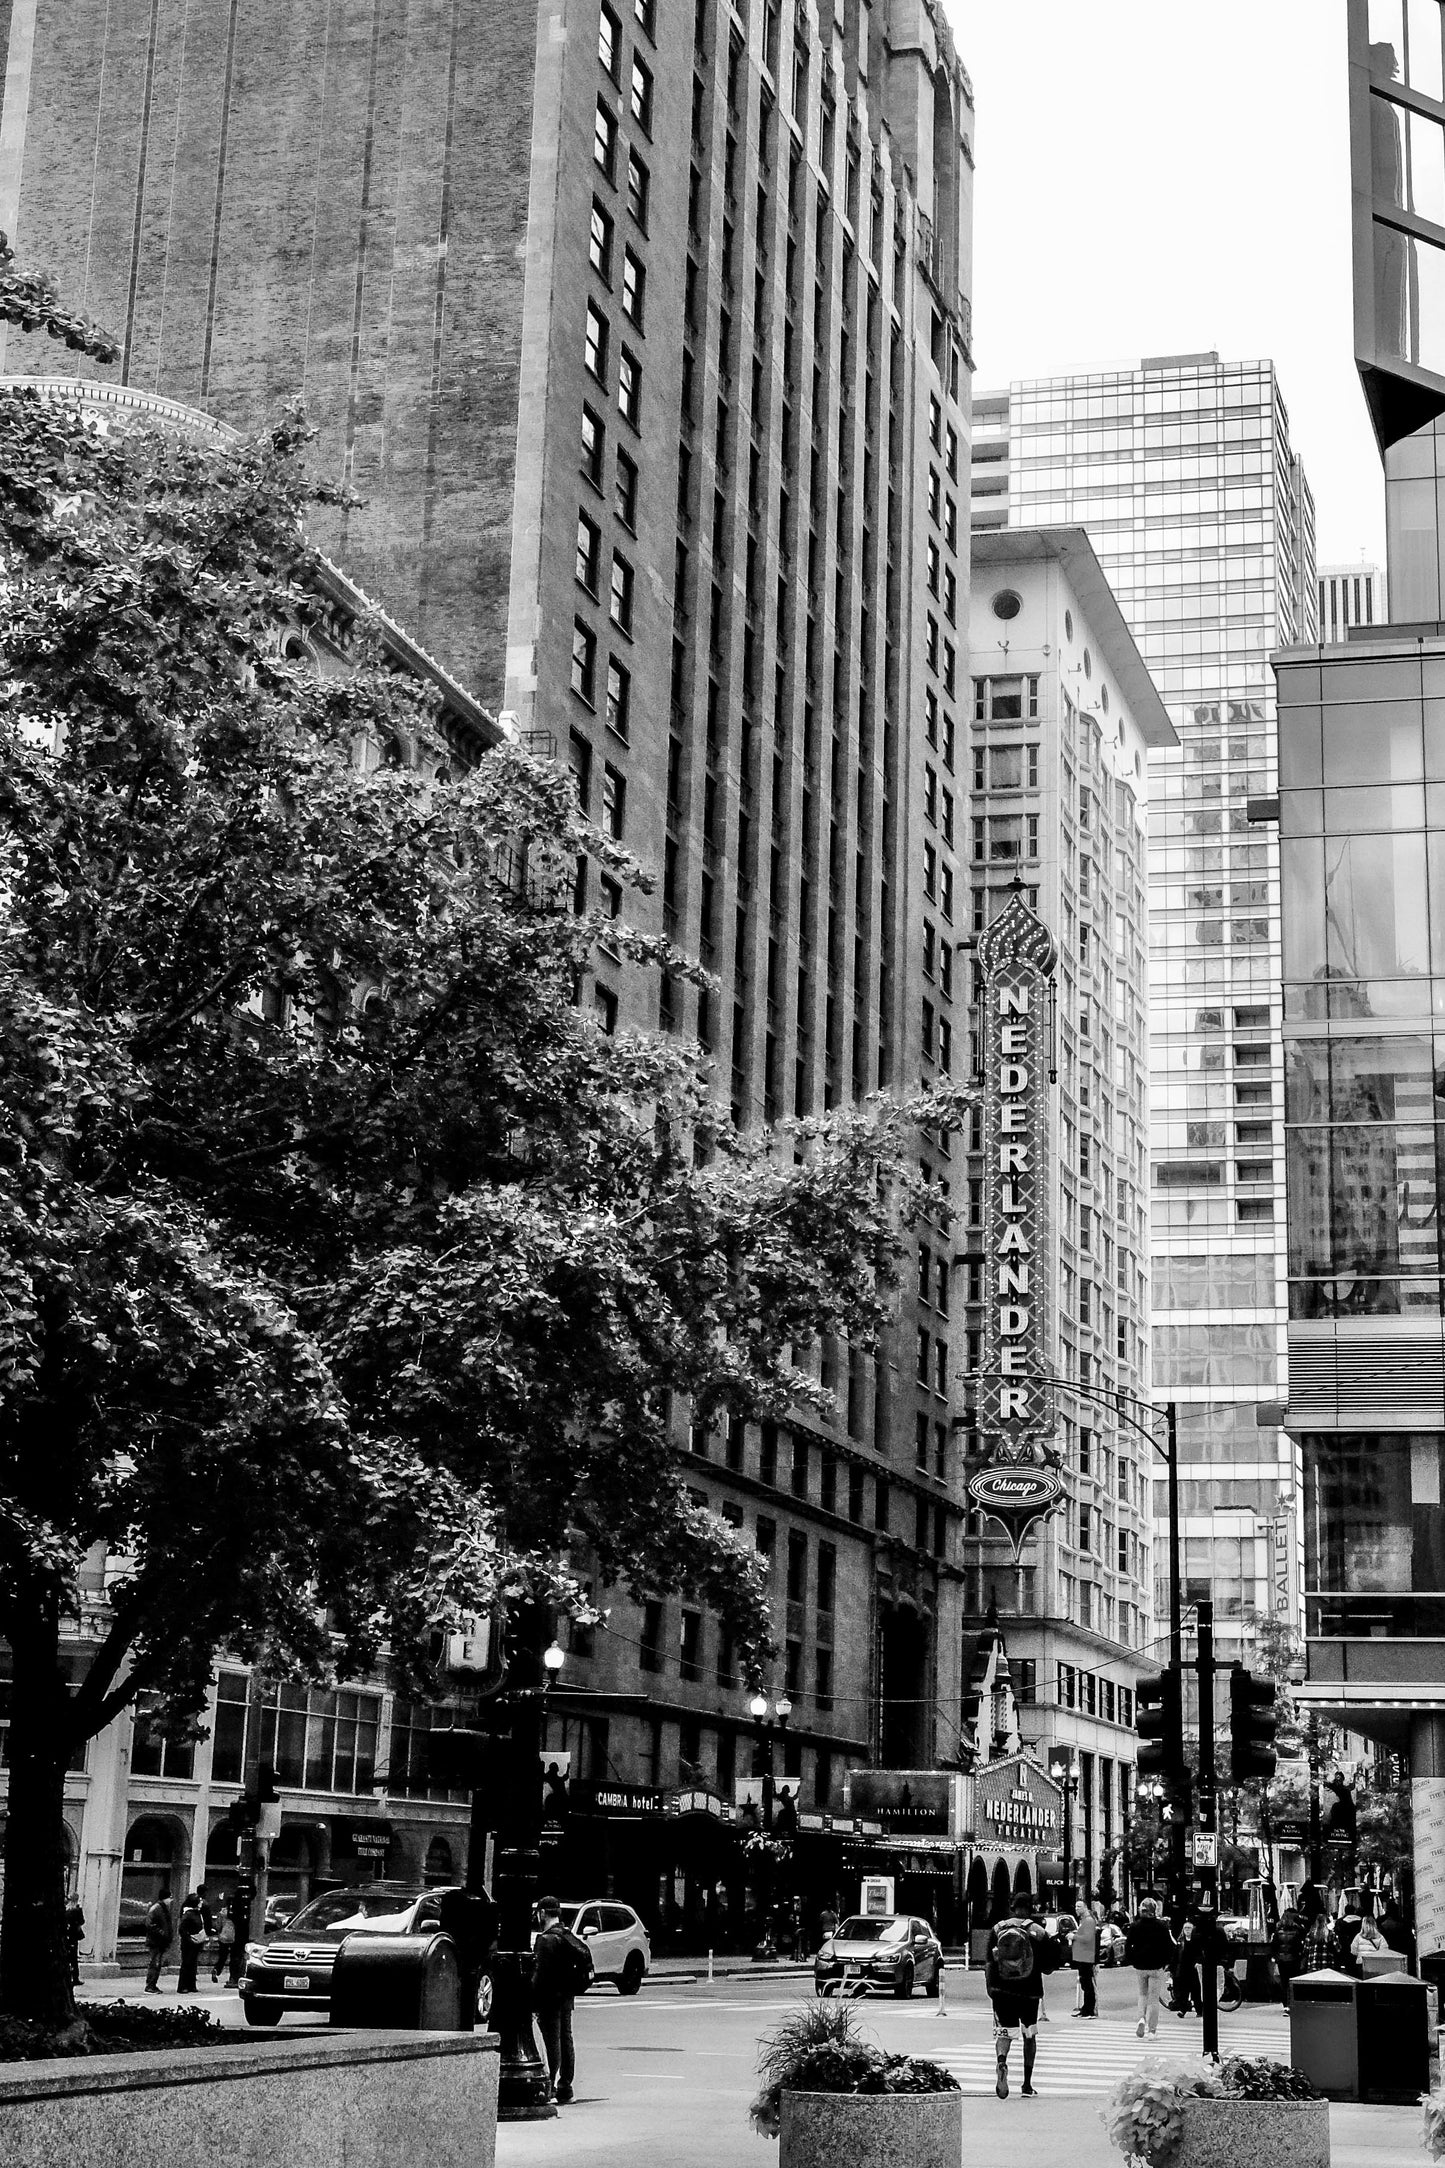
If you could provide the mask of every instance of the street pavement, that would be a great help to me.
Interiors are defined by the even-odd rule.
[[[759,2036],[812,1991],[810,1976],[799,1968],[742,1968],[709,1981],[674,1961],[656,1972],[636,1998],[597,1988],[576,2006],[577,2096],[553,2121],[501,2127],[497,2168],[669,2168],[683,2162],[702,2168],[768,2168],[768,2154],[747,2120]],[[1050,1977],[1035,2076],[1038,2099],[1019,2097],[1019,2049],[1011,2056],[1011,2098],[995,2099],[991,2018],[980,1974],[949,1965],[943,2002],[870,1998],[857,2006],[860,2023],[881,2045],[937,2060],[955,2072],[965,2093],[965,2154],[970,2160],[1008,2159],[1011,2168],[1123,2168],[1098,2120],[1102,2098],[1118,2077],[1151,2055],[1179,2061],[1202,2054],[1201,2023],[1162,2014],[1156,2040],[1135,2038],[1132,1973],[1108,1970],[1099,1974],[1099,2018],[1075,2018],[1072,1974]],[[1333,2168],[1419,2168],[1419,2109],[1333,2104],[1331,2111]],[[1221,2052],[1288,2057],[1289,2022],[1277,2006],[1247,2005],[1220,2018]],[[243,2025],[238,1998],[204,1983],[196,1999],[228,2027]],[[136,1995],[141,1983],[94,1981],[85,1993]]]

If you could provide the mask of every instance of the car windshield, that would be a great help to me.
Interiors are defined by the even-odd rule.
[[[889,1942],[905,1938],[908,1932],[908,1923],[906,1919],[856,1916],[844,1921],[837,1931],[839,1939],[863,1942]]]
[[[365,1927],[373,1932],[404,1932],[420,1893],[379,1884],[366,1887],[336,1889],[314,1900],[289,1920],[287,1933],[336,1932]]]

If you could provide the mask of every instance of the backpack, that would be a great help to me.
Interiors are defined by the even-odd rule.
[[[592,1984],[594,1971],[591,1953],[586,1941],[567,1928],[563,1927],[558,1930],[563,1942],[567,1970],[565,1975],[569,1992],[576,1997],[585,1994]]]
[[[1021,1988],[1033,1979],[1036,1971],[1036,1953],[1034,1939],[1019,1921],[1004,1921],[995,1931],[993,1958],[995,1975],[1003,1988]]]

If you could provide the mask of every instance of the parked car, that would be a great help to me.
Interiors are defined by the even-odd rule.
[[[819,1996],[833,1992],[864,1993],[877,1988],[907,1999],[920,1984],[931,1998],[939,1995],[943,1958],[942,1947],[927,1921],[906,1914],[846,1917],[821,1945],[814,1959],[815,1991]]]
[[[286,2010],[301,2010],[324,2019],[329,2013],[332,1973],[338,1949],[350,1932],[424,1934],[438,1930],[441,1900],[448,1890],[385,1882],[333,1889],[311,1901],[260,1944],[248,1944],[244,1976],[238,1987],[247,2024],[274,2027]],[[491,2013],[492,1981],[484,1975],[479,1988],[476,2020],[483,2023]]]
[[[264,1930],[268,1935],[284,1928],[300,1909],[292,1896],[271,1896],[266,1901],[264,1917]]]
[[[630,1906],[611,1900],[565,1901],[560,1907],[564,1924],[588,1943],[594,1968],[593,1981],[612,1980],[622,1995],[636,1995],[651,1965],[650,1939],[644,1925]]]

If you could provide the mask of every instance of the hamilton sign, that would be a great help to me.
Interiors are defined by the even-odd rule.
[[[983,1463],[968,1480],[973,1500],[1008,1531],[1017,1557],[1028,1527],[1055,1507],[1061,1497],[1051,1335],[1050,1172],[1048,1145],[1048,1093],[1052,1048],[1052,974],[1056,959],[1055,942],[1017,887],[978,943],[983,979],[985,1297],[977,1412]]]

